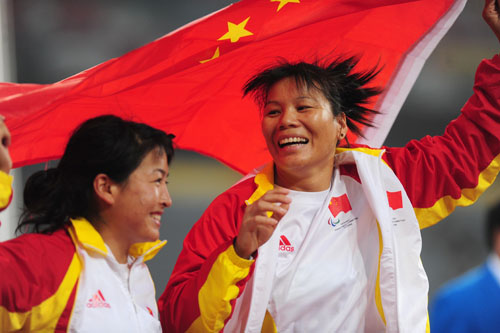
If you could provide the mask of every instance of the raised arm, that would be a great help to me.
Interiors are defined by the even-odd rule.
[[[500,57],[496,55],[491,59],[482,61],[477,70],[474,87],[474,93],[464,106],[459,117],[450,123],[442,136],[430,137],[412,141],[402,148],[388,148],[383,158],[392,168],[404,186],[413,205],[422,228],[432,225],[449,215],[456,206],[466,206],[472,204],[494,181],[500,169]],[[500,27],[499,12],[495,7],[495,0],[486,0],[483,12],[483,17],[499,39]]]

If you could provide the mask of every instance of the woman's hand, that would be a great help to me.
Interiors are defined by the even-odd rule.
[[[239,233],[236,239],[234,247],[236,252],[240,257],[248,259],[256,250],[270,238],[278,223],[288,210],[291,199],[287,197],[289,190],[278,187],[267,192],[258,200],[246,207]],[[271,217],[268,217],[267,212],[272,212]]]
[[[8,148],[10,144],[11,140],[10,133],[4,121],[4,117],[0,115],[0,170],[8,174],[12,166],[12,162],[9,153]]]
[[[500,12],[499,6],[497,2],[499,0],[485,0],[485,5],[483,11],[483,18],[493,31],[497,37],[497,38],[500,42],[500,23],[499,10]]]

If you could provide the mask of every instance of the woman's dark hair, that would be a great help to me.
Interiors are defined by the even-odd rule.
[[[166,154],[168,163],[172,160],[174,152],[172,140],[174,136],[144,124],[131,121],[127,121],[112,115],[104,115],[84,121],[73,133],[69,140],[64,153],[57,167],[34,173],[27,181],[24,191],[24,210],[17,231],[31,231],[43,233],[49,233],[63,227],[69,223],[69,218],[84,217],[88,219],[97,214],[94,196],[93,182],[96,176],[101,173],[106,174],[115,182],[122,183],[126,181],[131,173],[139,166],[143,159],[151,150],[158,149]]]
[[[376,67],[363,72],[353,72],[360,59],[353,57],[345,59],[337,59],[327,63],[314,62],[310,63],[303,62],[291,63],[282,59],[279,64],[266,69],[252,77],[243,88],[244,97],[248,94],[253,95],[259,107],[263,108],[267,100],[269,91],[274,84],[285,78],[293,77],[298,86],[308,88],[313,87],[319,90],[331,104],[333,115],[345,114],[347,119],[347,125],[349,129],[358,135],[363,135],[356,123],[371,127],[373,126],[370,115],[378,114],[378,111],[365,107],[371,98],[380,94],[382,90],[376,87],[365,87],[380,72]]]

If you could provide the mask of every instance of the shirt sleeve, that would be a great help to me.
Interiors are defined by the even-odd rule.
[[[163,330],[169,332],[216,332],[221,330],[232,313],[236,299],[242,292],[246,283],[252,272],[254,260],[247,260],[239,257],[234,250],[233,242],[239,228],[239,224],[244,212],[244,202],[227,193],[223,193],[208,208],[186,237],[183,248],[166,288],[158,303]]]
[[[383,159],[393,170],[403,185],[415,210],[421,228],[429,227],[446,217],[458,206],[467,206],[473,204],[478,198],[494,181],[500,169],[500,58],[497,54],[490,60],[483,60],[477,69],[473,94],[462,109],[461,114],[447,126],[443,135],[433,137],[427,136],[420,140],[413,140],[401,148],[386,148]]]

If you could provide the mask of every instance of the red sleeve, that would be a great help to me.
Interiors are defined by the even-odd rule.
[[[412,141],[402,148],[387,148],[383,158],[393,170],[402,183],[415,209],[421,228],[433,225],[451,213],[456,206],[466,206],[474,203],[482,192],[493,183],[500,168],[500,57],[497,55],[490,60],[485,60],[479,65],[476,75],[473,95],[464,106],[459,117],[450,123],[442,136],[430,137]]]
[[[0,244],[0,319],[11,318],[11,316],[28,312],[34,307],[39,305],[57,292],[72,260],[75,252],[74,245],[65,230],[58,230],[51,235],[37,234],[27,234]],[[0,332],[10,325],[8,321],[0,320]]]
[[[235,186],[216,198],[187,235],[183,247],[166,288],[158,303],[163,330],[169,332],[184,332],[190,328],[200,327],[213,329],[214,325],[219,327],[230,318],[236,297],[242,292],[253,268],[253,261],[245,260],[237,257],[232,246],[239,229],[240,224],[245,208],[244,201],[254,192],[253,178]],[[229,304],[219,296],[223,295],[227,299],[227,291],[233,286],[237,286],[236,294],[231,297]],[[218,314],[216,309],[225,309]],[[200,304],[206,301],[212,304]]]

